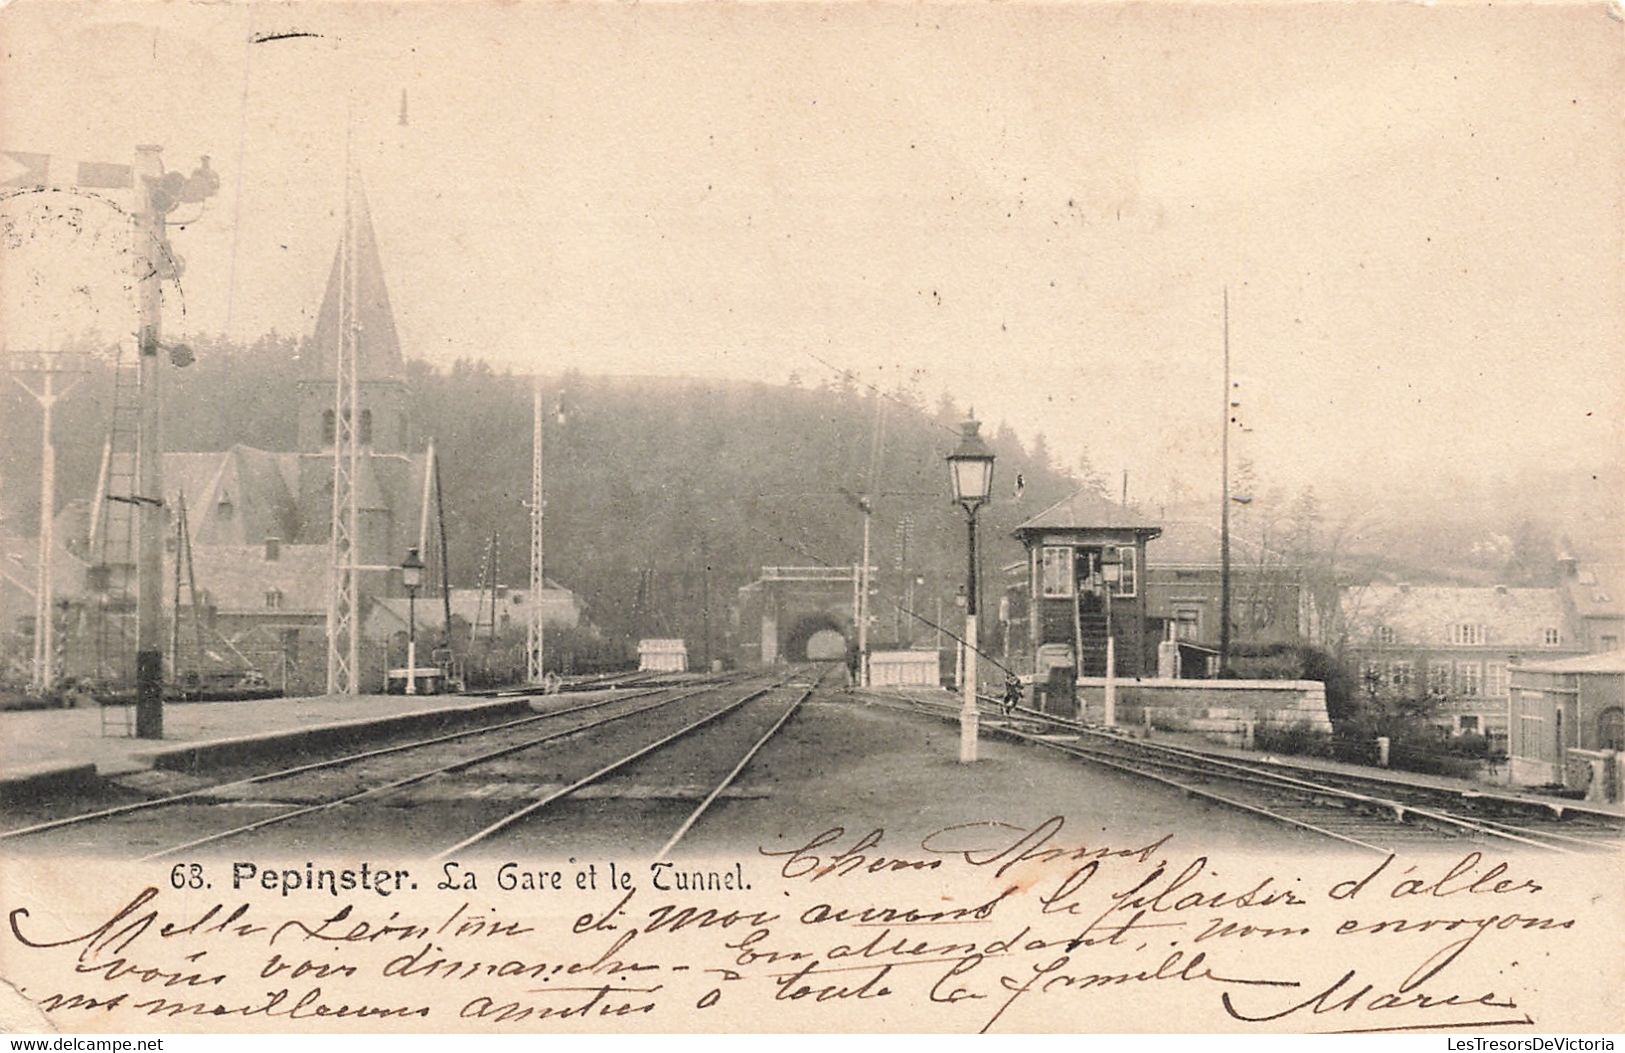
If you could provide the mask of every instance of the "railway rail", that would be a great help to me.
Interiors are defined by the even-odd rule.
[[[651,687],[551,709],[510,720],[338,755],[238,778],[230,778],[182,791],[22,826],[0,832],[0,842],[30,840],[55,832],[80,830],[141,813],[241,799],[249,791],[306,776],[328,773],[422,750],[449,747],[455,749],[497,736],[519,735],[519,742],[476,753],[475,758],[506,754],[640,714],[649,709],[669,705],[714,687],[741,679],[736,673],[677,690],[665,687]],[[340,796],[298,810],[300,815],[341,801]],[[252,826],[272,825],[292,817],[292,812],[262,820]],[[223,830],[219,837],[199,838],[200,842],[231,836],[244,828]],[[531,729],[550,728],[543,736],[525,737]],[[670,696],[646,705],[627,705],[663,695]],[[610,708],[608,716],[581,717]]]
[[[668,855],[734,782],[754,758],[830,674],[829,667],[811,672],[797,670],[698,717],[648,743],[636,745],[628,751],[615,751],[598,766],[550,792],[506,814],[437,853],[434,858],[443,859],[492,842],[522,826],[533,829],[545,810],[553,810],[556,824],[572,831],[577,826],[568,815],[560,815],[559,806],[589,787],[606,785],[618,778],[624,781],[637,767],[647,766],[677,743],[710,736],[700,756],[656,774],[662,785],[677,786],[679,792],[650,807],[627,809],[626,802],[639,800],[635,795],[613,794],[601,799],[619,802],[611,824],[622,850],[641,840],[651,843],[667,829],[672,831],[653,853],[654,859]],[[710,785],[699,801],[671,827],[670,805],[674,801],[685,803],[699,792],[678,780],[693,781],[696,765],[711,769],[701,786]]]
[[[346,849],[369,834],[397,852],[411,845],[413,854],[453,839],[447,831],[475,829],[436,856],[508,840],[523,827],[526,838],[587,795],[662,760],[676,745],[703,738],[707,745],[699,758],[689,758],[682,774],[704,773],[706,786],[697,792],[686,786],[632,825],[661,833],[648,839],[665,855],[686,835],[829,672],[798,669],[787,674],[711,677],[676,687],[652,687],[554,709],[505,722],[375,748],[5,831],[0,839],[76,848],[111,843],[134,847],[143,861],[165,860],[232,842],[261,843],[275,827],[282,840],[307,846],[325,838]],[[519,808],[487,792],[490,779],[508,779],[529,801]],[[683,815],[672,816],[672,802],[681,799]]]
[[[1625,838],[1625,818],[1577,805],[1561,807],[1504,794],[1446,788],[1389,777],[1364,776],[1308,766],[1245,762],[1196,749],[1141,740],[1021,706],[1006,716],[1000,707],[981,705],[984,730],[1173,788],[1192,796],[1305,831],[1312,835],[1376,852],[1462,839],[1508,847],[1563,853],[1615,849]],[[883,706],[957,720],[958,706],[911,695],[864,692],[862,697]]]

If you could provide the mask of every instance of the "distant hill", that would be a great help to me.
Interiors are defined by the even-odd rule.
[[[545,380],[545,561],[549,575],[579,592],[594,623],[613,634],[701,636],[708,603],[713,640],[721,642],[734,593],[768,565],[853,565],[859,558],[863,524],[855,496],[866,490],[879,410],[884,410],[872,524],[872,565],[877,566],[876,638],[887,639],[896,623],[892,601],[916,574],[927,580],[916,592],[916,607],[934,617],[939,599],[949,613],[965,572],[965,517],[950,501],[944,456],[957,444],[961,409],[945,401],[929,408],[907,392],[876,393],[846,379],[806,388],[668,377],[607,377],[573,374]],[[418,442],[434,438],[443,466],[451,577],[459,586],[477,583],[492,533],[497,536],[499,577],[504,584],[521,585],[528,576],[528,510],[532,420],[530,379],[467,360],[445,369],[410,361],[407,375]],[[294,450],[301,343],[273,334],[245,347],[219,340],[198,342],[194,367],[164,370],[165,447],[177,450],[217,450],[238,443],[276,450]],[[1010,428],[989,424],[982,429],[998,456],[995,503],[983,512],[984,583],[999,582],[1001,567],[1022,557],[1008,530],[1078,485],[1051,465],[1043,448],[1028,452]],[[92,493],[112,390],[109,373],[90,376],[57,411],[58,504]],[[5,459],[0,505],[12,531],[33,534],[37,514],[38,416],[31,400],[13,385],[0,402]]]

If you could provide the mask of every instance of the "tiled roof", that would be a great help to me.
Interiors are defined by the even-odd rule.
[[[1564,579],[1564,585],[1580,617],[1617,617],[1625,614],[1625,564],[1613,563],[1580,563],[1575,577]]]
[[[1470,587],[1373,584],[1343,589],[1340,599],[1343,614],[1355,632],[1356,644],[1366,644],[1379,626],[1391,627],[1395,634],[1394,645],[1457,646],[1452,639],[1452,626],[1464,624],[1484,627],[1484,645],[1526,648],[1542,647],[1546,629],[1559,629],[1563,646],[1574,646],[1560,590],[1553,588]]]
[[[364,623],[365,636],[378,639],[407,629],[409,617],[409,599],[402,597],[387,597],[377,599],[370,609]],[[579,623],[581,612],[579,602],[573,592],[546,578],[547,586],[543,592],[543,619],[546,626],[574,627]],[[492,617],[489,591],[472,588],[452,588],[451,605],[453,615],[471,625],[488,623]],[[498,590],[497,619],[499,626],[505,619],[522,624],[528,622],[529,611],[526,601],[526,590]],[[437,595],[419,595],[417,601],[418,629],[439,628],[443,619],[444,601]]]
[[[27,604],[21,609],[30,611],[38,581],[38,538],[0,533],[0,592],[5,592],[7,608],[20,604]],[[52,588],[56,598],[65,599],[76,594],[84,585],[85,563],[66,548],[67,531],[63,529],[62,518],[67,509],[57,515],[55,549],[51,564],[53,580]]]
[[[255,545],[269,537],[296,540],[300,526],[296,495],[298,455],[260,450],[252,447],[236,445],[221,453],[167,453],[164,458],[165,504],[174,509],[178,495],[185,494],[189,529],[194,545]]]
[[[1044,530],[1075,529],[1136,530],[1154,537],[1162,529],[1136,510],[1113,501],[1091,490],[1083,489],[1049,507],[1015,528],[1016,535]]]
[[[1625,673],[1625,651],[1614,651],[1549,661],[1522,663],[1515,668],[1521,671],[1548,673],[1599,673],[1620,674]]]
[[[265,545],[198,545],[193,551],[193,566],[198,590],[209,593],[206,602],[227,613],[266,613],[272,610],[266,603],[266,596],[272,589],[281,593],[279,612],[305,614],[326,613],[329,549],[326,544],[280,545],[277,560],[265,560]],[[173,554],[165,553],[164,582],[174,582]],[[182,604],[190,605],[183,591]]]

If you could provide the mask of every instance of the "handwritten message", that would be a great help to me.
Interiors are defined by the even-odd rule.
[[[958,825],[898,844],[882,830],[827,829],[781,839],[731,860],[637,862],[606,859],[466,859],[444,862],[198,860],[161,867],[113,866],[134,883],[64,884],[61,874],[86,872],[46,860],[8,868],[1,966],[20,994],[64,1031],[349,1028],[360,1030],[919,1030],[980,1032],[1069,1030],[1334,1031],[1445,1029],[1604,1030],[1618,1026],[1618,996],[1599,995],[1599,975],[1619,974],[1619,884],[1611,859],[1554,864],[1544,857],[1498,857],[1471,849],[1421,856],[1344,855],[1330,859],[1216,858],[1171,836],[1123,844],[1089,842],[1061,816],[1031,827],[994,821]]]

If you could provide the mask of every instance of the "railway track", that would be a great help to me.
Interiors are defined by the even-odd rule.
[[[666,857],[729,789],[752,760],[831,673],[828,667],[815,671],[799,670],[699,715],[650,742],[615,745],[577,766],[592,769],[505,814],[435,854],[438,860],[477,849],[492,850],[521,828],[531,842],[583,845],[582,831],[596,829],[612,835],[600,847],[658,858]]]
[[[1379,853],[1464,839],[1500,847],[1563,853],[1616,849],[1625,839],[1625,819],[1581,806],[1559,808],[1510,795],[1461,790],[1295,765],[1244,762],[1194,749],[1131,738],[1020,706],[1007,718],[999,708],[982,705],[983,730],[1064,754],[1298,829],[1315,836]],[[959,707],[930,699],[865,692],[863,698],[894,708],[956,721]]]
[[[455,764],[527,749],[678,702],[719,685],[741,679],[737,673],[678,690],[653,687],[551,709],[515,719],[344,754],[238,778],[230,778],[178,792],[0,831],[0,840],[29,846],[55,842],[55,847],[81,850],[95,847],[102,830],[148,815],[185,811],[181,825],[196,823],[208,828],[219,824],[208,813],[222,810],[220,806],[268,807],[278,800],[299,802],[298,806],[248,825],[230,826],[195,840],[201,844],[255,827],[274,825],[292,817],[335,805],[359,792],[381,764],[389,764],[421,751],[451,751]],[[311,781],[331,780],[339,774],[348,774],[355,785],[347,791],[323,794]]]
[[[230,850],[268,852],[294,845],[309,851],[353,852],[360,849],[442,856],[488,844],[510,844],[520,832],[528,843],[540,837],[584,852],[575,824],[601,826],[615,849],[625,849],[629,833],[666,854],[690,830],[829,671],[796,670],[773,677],[732,675],[678,688],[651,688],[564,707],[498,724],[358,752],[4,832],[0,838],[50,850],[119,849],[149,862]],[[603,802],[619,798],[634,805],[611,823],[602,822]],[[624,792],[626,780],[653,777],[660,792]],[[703,738],[700,756],[673,763],[670,755]]]

